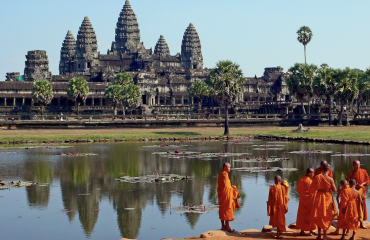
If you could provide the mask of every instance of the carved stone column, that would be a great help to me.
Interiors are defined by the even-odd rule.
[[[92,97],[91,102],[91,106],[94,106],[94,97]]]
[[[61,101],[59,96],[58,101],[58,107],[60,107],[60,102],[61,104],[60,100]]]
[[[22,106],[26,105],[25,104],[25,98],[23,96],[22,101]]]
[[[7,106],[7,98],[4,98],[4,106]]]
[[[181,100],[181,104],[184,105],[184,97],[182,95]]]
[[[32,97],[31,102],[31,106],[34,107],[34,99]]]
[[[104,99],[100,98],[100,106],[103,106],[103,100]]]
[[[13,106],[16,106],[16,98],[13,98]]]

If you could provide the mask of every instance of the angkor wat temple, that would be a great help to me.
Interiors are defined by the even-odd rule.
[[[27,116],[38,114],[39,108],[37,103],[33,101],[31,93],[34,80],[46,79],[52,82],[54,93],[54,98],[47,109],[50,114],[71,113],[75,111],[75,103],[69,100],[67,94],[67,85],[69,80],[74,77],[82,77],[88,81],[90,92],[85,102],[81,103],[80,110],[82,114],[109,114],[113,112],[113,108],[107,104],[104,98],[104,92],[106,84],[114,79],[115,74],[125,72],[132,75],[136,84],[140,87],[142,98],[141,105],[135,110],[135,114],[188,114],[192,112],[207,112],[216,114],[223,111],[212,98],[205,98],[202,109],[197,109],[197,100],[189,97],[189,89],[192,83],[205,80],[211,69],[203,68],[203,59],[200,38],[193,24],[189,24],[184,33],[181,46],[181,52],[171,56],[170,50],[163,35],[159,37],[154,49],[147,49],[141,41],[139,25],[135,14],[128,0],[126,0],[125,5],[119,15],[115,33],[115,39],[106,54],[98,53],[98,43],[96,34],[88,17],[84,18],[78,32],[77,41],[70,30],[62,43],[59,67],[59,75],[52,75],[49,69],[49,63],[46,51],[38,50],[27,52],[23,76],[18,72],[7,73],[5,82],[0,82],[0,114],[15,114]],[[285,107],[270,107],[273,102],[289,100],[289,94],[285,81],[286,75],[281,67],[266,68],[262,76],[247,78],[237,105],[230,110],[233,112],[268,113],[285,111]]]

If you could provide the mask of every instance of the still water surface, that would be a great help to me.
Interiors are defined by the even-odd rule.
[[[219,157],[209,161],[195,158],[169,158],[165,155],[160,156],[152,153],[174,150],[168,147],[147,147],[158,143],[119,143],[79,145],[69,149],[32,149],[0,151],[0,178],[6,181],[17,180],[30,180],[41,184],[27,188],[15,188],[0,191],[0,239],[10,240],[15,239],[55,239],[110,239],[117,240],[123,237],[143,239],[180,238],[191,236],[197,236],[206,231],[219,228],[220,224],[217,211],[204,214],[183,214],[172,212],[170,206],[180,206],[180,203],[197,204],[217,204],[217,177],[225,161],[233,162],[233,167],[263,167],[266,163],[244,163],[232,161],[241,158],[259,156],[267,156],[288,157],[289,161],[270,163],[270,167],[297,168],[298,171],[278,173],[291,184],[289,211],[286,216],[287,224],[295,222],[298,205],[299,196],[295,191],[298,179],[303,176],[307,167],[317,167],[322,160],[326,160],[333,166],[334,178],[337,184],[352,170],[352,160],[360,159],[364,168],[370,171],[369,156],[354,157],[350,156],[330,156],[336,153],[370,153],[368,146],[346,145],[333,145],[293,142],[267,142],[261,141],[234,143],[200,141],[185,143],[178,149],[206,153],[250,153],[242,157]],[[266,204],[269,185],[273,185],[273,179],[277,172],[255,173],[232,170],[230,177],[232,184],[237,185],[242,195],[241,202],[242,207],[235,212],[235,221],[231,224],[236,230],[259,229],[268,224],[266,213]],[[194,180],[171,183],[155,184],[140,183],[136,184],[118,182],[114,180],[124,175],[135,176],[150,175],[154,173],[192,175]],[[332,151],[332,154],[296,154],[288,152],[310,149]],[[68,151],[98,154],[94,156],[78,157],[57,156]],[[256,151],[257,145],[271,144],[270,148],[280,148],[279,150],[261,149]],[[65,209],[74,211],[65,213]],[[126,211],[125,208],[135,208]]]

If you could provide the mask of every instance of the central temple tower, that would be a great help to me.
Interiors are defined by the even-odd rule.
[[[140,34],[139,25],[137,21],[136,15],[131,7],[129,0],[126,0],[125,4],[121,12],[116,26],[115,37],[115,42],[112,43],[111,52],[112,53],[120,56],[123,52],[128,54],[132,53],[136,53],[141,44],[140,43]]]

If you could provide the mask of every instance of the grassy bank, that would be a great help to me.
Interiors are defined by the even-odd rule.
[[[62,142],[74,139],[96,140],[101,139],[124,139],[128,141],[142,140],[144,138],[155,138],[153,139],[166,138],[206,137],[215,136],[222,136],[223,132],[223,128],[168,128],[164,129],[64,129],[24,130],[0,130],[0,144],[16,141],[33,141],[37,142],[50,141],[58,141]],[[370,126],[351,126],[349,127],[311,127],[310,131],[302,133],[293,133],[294,127],[254,127],[232,128],[230,130],[231,135],[267,135],[280,136],[301,137],[345,140],[370,141]]]

